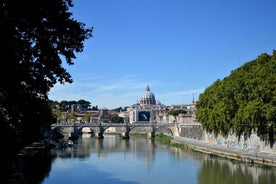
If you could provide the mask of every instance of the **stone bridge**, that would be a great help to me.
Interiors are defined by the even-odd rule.
[[[98,138],[103,138],[104,136],[103,135],[107,129],[112,128],[110,127],[116,128],[116,132],[121,133],[122,138],[129,138],[129,136],[130,132],[136,128],[138,128],[143,129],[144,133],[148,134],[147,135],[147,138],[154,138],[156,132],[162,129],[166,129],[173,136],[179,136],[179,128],[180,124],[176,123],[135,123],[131,124],[127,123],[74,123],[58,124],[58,123],[52,125],[52,129],[59,128],[64,130],[62,131],[64,131],[76,134],[82,133],[83,128],[89,128],[92,133]]]

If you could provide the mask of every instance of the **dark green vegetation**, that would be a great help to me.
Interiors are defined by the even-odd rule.
[[[123,109],[123,107],[119,107],[111,110],[111,111],[118,112],[127,111],[128,106],[124,107]]]
[[[122,117],[117,116],[119,115],[114,115],[111,119],[112,122],[115,123],[124,123],[124,118]]]
[[[169,136],[162,134],[164,133],[160,133],[155,135],[155,139],[161,142],[166,143],[170,143],[170,142],[173,138]]]
[[[91,102],[87,101],[83,99],[76,101],[75,100],[71,101],[61,100],[63,101],[57,102],[59,101],[54,101],[50,100],[50,103],[51,109],[55,110],[59,110],[63,112],[70,111],[71,105],[75,105],[80,107],[81,109],[86,110],[98,110],[98,106],[97,105],[92,107],[91,106]]]
[[[180,114],[185,114],[188,112],[182,109],[177,109],[179,110],[171,110],[169,113],[169,115],[178,116]]]
[[[199,99],[196,105],[197,111],[197,119],[202,123],[204,128],[209,132],[214,132],[216,135],[219,134],[226,136],[230,133],[235,133],[239,136],[244,135],[246,139],[249,137],[252,131],[256,131],[259,137],[263,140],[270,142],[271,146],[275,142],[276,134],[276,51],[273,51],[273,55],[262,54],[254,60],[246,63],[242,66],[235,70],[227,77],[222,80],[217,80],[202,93],[199,97]]]
[[[62,62],[72,65],[77,52],[82,52],[84,39],[85,40],[92,36],[92,29],[86,28],[84,23],[79,22],[72,18],[72,13],[69,12],[69,8],[74,6],[70,0],[0,0],[1,53],[0,70],[0,139],[6,142],[1,145],[0,159],[4,159],[9,156],[11,152],[16,152],[25,145],[43,138],[44,132],[49,129],[53,119],[48,97],[49,90],[57,83],[73,82],[70,75],[62,65]]]

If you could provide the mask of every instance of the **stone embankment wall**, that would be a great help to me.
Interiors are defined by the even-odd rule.
[[[184,127],[181,127],[180,132],[180,136],[183,137],[194,139],[201,140],[203,140],[205,136],[205,133],[202,127],[203,126],[188,126]]]
[[[192,126],[188,127],[181,127],[180,134],[181,137],[189,138],[199,140],[201,140],[208,143],[212,145],[219,145],[224,146],[229,148],[238,149],[246,151],[251,151],[264,152],[276,154],[276,144],[274,144],[272,148],[269,143],[263,141],[258,137],[256,133],[252,133],[250,137],[246,139],[245,140],[243,136],[241,136],[239,140],[238,137],[233,134],[228,136],[229,137],[223,137],[222,135],[218,135],[217,137],[213,134],[212,133],[208,133],[200,126]]]
[[[252,133],[250,137],[246,139],[242,135],[239,140],[238,137],[233,134],[228,136],[229,137],[224,137],[221,135],[216,136],[218,137],[213,136],[215,135],[210,133],[205,133],[204,139],[202,139],[206,141],[210,144],[213,144],[225,146],[229,148],[238,149],[246,151],[249,151],[264,152],[276,154],[276,144],[272,145],[274,146],[272,148],[269,143],[261,140],[257,135],[256,133]]]

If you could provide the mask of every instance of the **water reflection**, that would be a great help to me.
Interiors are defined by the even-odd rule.
[[[1,183],[16,183],[16,184],[20,183],[24,184],[33,183],[41,183],[49,174],[51,169],[51,165],[55,157],[51,154],[47,152],[36,157],[31,159],[27,158],[16,158],[14,162],[11,165],[6,174],[7,175],[1,175],[0,179]],[[3,168],[1,168],[1,171],[3,171]]]
[[[194,161],[200,164],[197,178],[199,184],[239,184],[243,183],[252,184],[276,184],[276,168],[270,168],[256,165],[246,164],[236,161],[229,160],[200,153],[196,152],[190,152],[186,150],[175,148],[170,148],[172,154],[176,157],[183,159],[189,159]]]
[[[118,153],[126,154],[131,152],[134,158],[135,157],[142,159],[149,165],[154,161],[156,143],[155,145],[155,140],[142,138],[133,137],[129,140],[122,139],[118,136],[114,135],[105,135],[104,139],[96,139],[90,136],[90,134],[84,134],[82,138],[78,140],[72,148],[58,149],[52,150],[53,154],[54,154],[58,157],[63,158],[70,158],[89,159],[91,154],[96,154],[98,158],[104,157],[108,157],[109,154]],[[160,145],[160,149],[162,147],[167,150],[168,145]]]
[[[206,184],[206,183],[219,184],[223,183],[226,184],[239,184],[243,183],[254,184],[260,183],[267,184],[272,184],[276,183],[275,177],[276,175],[275,169],[271,169],[242,164],[237,162],[233,162],[220,159],[213,159],[209,157],[205,157],[205,158],[202,162],[199,173],[198,178],[199,183]]]
[[[72,148],[57,149],[53,149],[38,160],[30,162],[22,174],[24,175],[23,179],[21,183],[41,183],[45,184],[52,183],[106,183],[121,184],[152,183],[165,184],[169,183],[210,184],[233,184],[248,183],[252,184],[265,183],[265,184],[276,183],[276,168],[265,168],[243,164],[238,162],[234,162],[188,150],[177,148],[149,139],[138,137],[132,137],[128,140],[122,140],[119,136],[109,135],[105,135],[105,138],[99,140],[84,134],[83,137],[76,141]]]

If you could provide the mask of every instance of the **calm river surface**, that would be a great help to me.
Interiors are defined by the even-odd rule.
[[[266,168],[247,165],[218,158],[213,158],[208,155],[183,149],[177,148],[152,140],[141,137],[132,137],[128,140],[122,140],[119,136],[111,135],[105,135],[104,139],[100,140],[94,138],[89,135],[83,135],[72,148],[60,149],[55,148],[50,151],[50,161],[46,162],[47,168],[39,182],[45,184],[89,184],[93,183],[114,184],[172,184],[176,183],[195,184],[252,184],[256,183],[271,184],[276,184],[276,168]],[[36,176],[41,174],[34,173]]]

